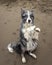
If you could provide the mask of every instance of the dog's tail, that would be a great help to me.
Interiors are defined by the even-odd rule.
[[[11,53],[15,52],[14,51],[18,53],[21,53],[21,47],[20,42],[16,43],[17,42],[11,42],[13,43],[9,43],[7,47],[8,51]]]
[[[12,53],[14,52],[13,46],[12,43],[9,43],[7,47],[8,51]]]

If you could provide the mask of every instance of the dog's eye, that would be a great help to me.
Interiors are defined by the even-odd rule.
[[[34,16],[32,15],[29,16],[32,18],[34,18]]]
[[[23,14],[22,18],[26,17],[24,16]]]
[[[27,17],[27,15],[22,15],[22,19],[23,18]]]

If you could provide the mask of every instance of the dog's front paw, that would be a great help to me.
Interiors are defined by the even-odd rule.
[[[24,56],[22,59],[22,63],[26,63],[26,60]]]
[[[34,29],[38,32],[40,32],[40,28],[38,28]]]

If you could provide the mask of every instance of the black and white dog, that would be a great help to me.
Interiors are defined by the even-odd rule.
[[[35,54],[32,53],[32,51],[36,49],[37,45],[38,36],[40,31],[40,29],[35,27],[37,26],[34,25],[34,18],[33,11],[23,10],[22,8],[21,15],[22,19],[20,31],[20,38],[19,42],[15,43],[16,42],[13,42],[7,45],[9,46],[7,47],[9,51],[9,52],[13,53],[15,51],[20,53],[22,58],[22,62],[25,63],[26,63],[26,60],[25,55],[24,57],[26,50],[28,53],[28,54],[35,58],[37,58]]]

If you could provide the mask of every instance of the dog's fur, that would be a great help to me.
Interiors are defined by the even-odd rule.
[[[36,49],[37,45],[38,36],[40,29],[35,27],[34,24],[34,18],[33,11],[23,10],[21,12],[22,22],[21,23],[20,34],[20,38],[19,42],[15,44],[14,42],[9,44],[8,47],[9,52],[13,53],[12,52],[14,51],[19,52],[21,54],[22,58],[22,62],[25,63],[26,61],[25,56],[24,55],[27,50],[28,54],[35,58],[36,58],[36,55],[31,52]],[[34,25],[34,29],[33,27]],[[31,29],[32,29],[32,30],[31,31]]]

